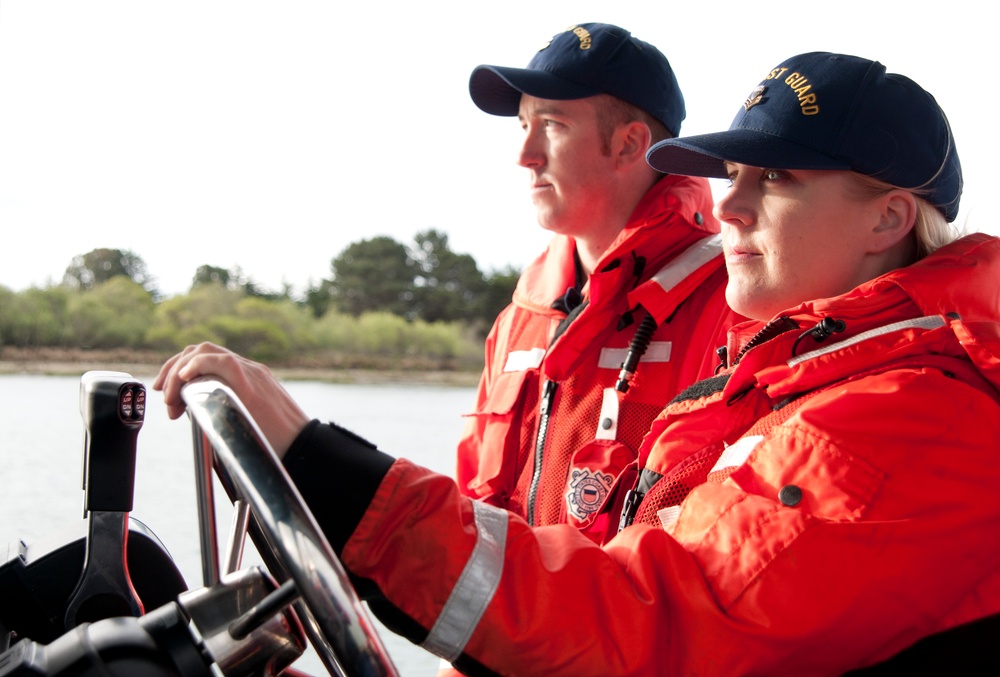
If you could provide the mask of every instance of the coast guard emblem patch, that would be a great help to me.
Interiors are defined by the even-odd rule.
[[[592,471],[588,468],[572,468],[569,490],[565,495],[568,513],[578,520],[584,520],[590,515],[599,510],[607,497],[614,480],[614,476],[598,471]]]
[[[763,86],[757,86],[751,93],[744,102],[743,106],[745,110],[748,110],[756,104],[760,103],[767,88]]]

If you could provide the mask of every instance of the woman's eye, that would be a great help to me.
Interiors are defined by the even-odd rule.
[[[779,180],[785,178],[786,175],[783,171],[770,169],[765,169],[763,172],[762,177],[764,180],[771,181]]]

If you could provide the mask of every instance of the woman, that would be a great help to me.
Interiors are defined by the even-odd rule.
[[[336,550],[390,625],[471,674],[837,674],[884,660],[924,637],[1000,612],[1000,464],[996,460],[1000,428],[1000,240],[974,234],[946,245],[961,193],[961,170],[946,118],[931,96],[903,76],[887,74],[881,64],[852,56],[814,53],[792,57],[766,75],[726,132],[660,142],[647,157],[659,171],[730,178],[732,188],[718,206],[730,279],[726,297],[734,310],[754,319],[731,331],[718,376],[691,386],[668,406],[645,439],[638,482],[619,477],[624,529],[602,548],[566,527],[531,528],[513,514],[461,498],[450,480],[381,453],[341,428],[308,420],[263,367],[207,344],[189,349],[166,364],[157,380],[173,417],[183,412],[178,388],[199,374],[214,374],[230,383],[255,415]]]

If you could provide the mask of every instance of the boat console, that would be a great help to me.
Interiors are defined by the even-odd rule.
[[[81,412],[85,427],[83,470],[84,519],[63,533],[31,543],[12,542],[0,560],[0,677],[106,677],[110,675],[191,676],[300,674],[291,667],[310,643],[331,675],[396,675],[396,670],[337,558],[252,418],[230,389],[219,381],[202,379],[186,385],[182,392],[192,421],[204,585],[190,589],[166,549],[148,526],[131,517],[137,440],[145,414],[145,385],[123,372],[92,371],[81,377]],[[234,504],[233,526],[222,563],[215,528],[212,472]],[[266,566],[240,569],[245,537],[250,537]]]

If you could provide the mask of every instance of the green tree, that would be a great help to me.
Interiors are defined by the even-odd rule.
[[[276,301],[287,300],[291,298],[291,287],[287,283],[283,285],[282,290],[277,292],[268,290],[260,286],[251,278],[247,278],[242,285],[244,292],[249,296],[271,301]]]
[[[192,281],[191,289],[208,284],[217,284],[229,290],[237,290],[242,289],[246,295],[269,300],[280,300],[290,298],[291,292],[290,287],[286,284],[280,292],[273,292],[260,287],[252,278],[245,276],[239,265],[229,269],[204,264],[198,268]]]
[[[302,350],[312,349],[316,344],[313,325],[308,310],[286,298],[270,299],[248,296],[237,303],[234,314],[244,319],[263,322],[276,328],[287,340],[289,349]]]
[[[334,284],[329,280],[322,280],[319,284],[314,286],[311,282],[304,295],[304,304],[311,312],[314,318],[322,318],[333,308],[334,302],[332,289]]]
[[[71,292],[65,288],[53,287],[44,289],[30,288],[18,294],[0,286],[0,344],[21,347],[52,346],[68,345],[72,335],[67,319],[67,310]]]
[[[411,315],[430,322],[466,319],[481,306],[483,297],[487,290],[487,282],[473,258],[467,254],[458,254],[452,251],[448,243],[448,236],[442,232],[432,229],[418,233],[415,237],[415,247],[410,250],[410,256],[417,274],[415,279],[414,304]]]
[[[208,284],[217,284],[227,289],[232,289],[238,286],[238,270],[235,272],[219,267],[206,264],[198,268],[192,281],[192,288]]]
[[[246,296],[242,289],[228,289],[220,283],[207,283],[192,288],[188,295],[170,298],[157,304],[153,326],[147,334],[147,339],[152,347],[164,350],[177,350],[189,344],[204,341],[222,342],[220,337],[207,327],[213,318],[236,314],[236,305]]]
[[[486,289],[479,301],[479,305],[474,314],[478,318],[484,322],[487,329],[491,326],[497,315],[510,303],[520,275],[520,270],[512,266],[508,266],[502,269],[492,271],[485,276],[486,282]]]
[[[366,312],[384,311],[405,317],[412,307],[413,300],[414,272],[405,246],[389,237],[378,236],[371,239],[350,244],[331,263],[333,277],[329,286],[330,296],[336,308],[350,315],[358,316]]]
[[[146,343],[146,333],[153,323],[155,301],[142,286],[123,276],[116,276],[93,288],[71,296],[68,312],[68,322],[73,331],[74,340],[78,346],[92,348],[143,347]]]
[[[142,258],[130,250],[99,248],[73,258],[64,275],[63,282],[69,287],[82,290],[91,289],[117,276],[125,277],[155,296],[153,281]]]
[[[289,356],[291,345],[289,338],[277,327],[264,320],[225,316],[211,319],[206,325],[214,337],[214,341],[252,359],[265,362],[271,362],[285,359]]]

